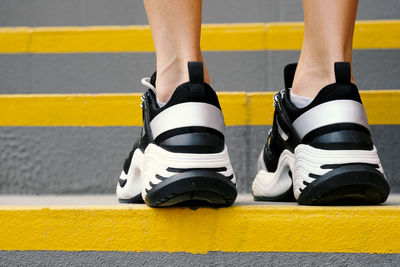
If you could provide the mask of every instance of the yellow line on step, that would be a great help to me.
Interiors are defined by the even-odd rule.
[[[0,95],[0,106],[4,113],[0,118],[0,125],[4,126],[118,126],[137,126],[142,124],[140,104],[140,94],[104,94],[92,95],[88,94],[70,95],[55,95]]]
[[[138,126],[142,125],[142,113],[140,107],[140,94],[72,94],[60,95],[56,94],[32,95],[19,95],[0,95],[0,105],[1,109],[0,126]],[[249,125],[272,125],[273,113],[273,92],[256,93],[236,92],[222,92],[218,93],[225,120],[226,126]],[[374,91],[360,91],[366,109],[370,124],[400,124],[400,90],[378,90]]]
[[[350,207],[312,207],[269,205],[246,205],[227,208],[201,208],[194,210],[187,208],[168,208],[152,209],[142,205],[96,207],[90,206],[50,207],[46,206],[32,207],[0,207],[0,250],[51,250],[74,251],[90,250],[99,251],[150,251],[204,253],[209,251],[242,252],[265,251],[290,252],[335,252],[358,253],[400,253],[400,206]]]
[[[92,26],[90,27],[42,27],[30,28],[26,27],[6,28],[0,28],[0,53],[79,53],[102,52],[150,52],[154,51],[151,32],[149,26]],[[248,51],[271,50],[301,50],[304,28],[302,22],[283,22],[281,23],[247,23],[225,24],[204,24],[202,33],[201,46],[204,51]],[[356,21],[354,48],[359,49],[400,49],[400,20],[375,20],[371,21]]]

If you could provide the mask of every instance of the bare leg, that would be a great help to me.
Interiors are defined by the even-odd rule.
[[[202,7],[202,0],[144,0],[144,2],[152,32],[154,42],[156,50],[157,64],[157,73],[156,88],[158,101],[167,102],[177,86],[189,80],[187,66],[187,61],[202,61],[202,56],[200,48],[201,17]],[[204,72],[205,82],[209,83],[209,77],[205,68]]]
[[[334,69],[334,62],[344,61],[352,63],[352,45],[355,19],[356,19],[358,0],[303,0],[304,17],[305,25],[304,41],[298,65],[293,84],[293,94],[314,98],[320,90],[327,85],[335,82]]]

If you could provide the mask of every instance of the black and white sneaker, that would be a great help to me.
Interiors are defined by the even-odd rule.
[[[376,204],[385,202],[389,194],[390,189],[385,177],[377,151],[372,141],[366,114],[357,87],[351,83],[351,68],[348,62],[338,62],[334,65],[336,82],[323,88],[311,103],[302,109],[294,106],[290,99],[290,90],[297,64],[291,64],[284,69],[285,89],[274,96],[274,104],[275,108],[273,125],[266,144],[260,155],[258,165],[258,172],[252,185],[254,200],[280,201],[288,201],[294,196],[299,204],[310,205],[355,204]]]
[[[178,86],[166,105],[160,108],[156,102],[155,87],[156,75],[142,80],[143,84],[150,89],[142,95],[143,125],[141,136],[134,146],[124,164],[123,170],[118,182],[116,192],[120,202],[129,203],[139,203],[143,201],[150,206],[169,206],[179,204],[187,204],[223,206],[229,206],[235,201],[237,194],[235,176],[230,161],[224,138],[224,120],[216,92],[203,80],[203,66],[201,62],[188,62],[190,81]]]

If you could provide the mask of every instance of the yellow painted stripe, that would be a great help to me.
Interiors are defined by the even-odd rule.
[[[105,251],[153,251],[203,253],[210,251],[239,252],[266,251],[289,252],[327,252],[380,253],[400,253],[400,206],[350,207],[319,207],[251,205],[236,206],[229,208],[200,208],[196,210],[184,208],[152,209],[142,205],[131,206],[75,207],[0,207],[0,250],[53,250],[76,251],[86,250]]]
[[[0,28],[0,53],[60,53],[103,52],[149,52],[154,51],[151,33],[149,26],[94,26],[92,27],[45,27],[29,28],[25,27],[7,28]],[[250,23],[228,24],[207,24],[203,26],[201,46],[204,51],[238,51],[247,50],[251,51],[264,50],[296,50],[301,49],[304,29],[302,22],[284,22],[282,23]],[[354,49],[400,49],[400,20],[376,20],[374,21],[357,21],[355,31]]]
[[[124,126],[137,126],[142,124],[140,104],[140,94],[102,94],[96,95],[82,94],[80,95],[0,95],[0,106],[3,114],[0,118],[0,126],[115,126],[119,125]]]
[[[142,125],[140,102],[140,94],[75,94],[59,95],[0,95],[0,105],[1,109],[0,126],[138,126]],[[273,92],[256,93],[236,92],[222,92],[218,93],[227,126],[246,125],[272,125],[273,113]],[[370,124],[400,124],[400,90],[379,90],[375,91],[360,91],[366,109]]]
[[[368,118],[369,123],[373,125],[395,125],[400,124],[400,90],[371,90],[369,91],[360,91],[361,96]],[[273,99],[271,93],[248,93],[249,100],[251,109],[248,112],[252,113],[249,117],[248,125],[268,125],[272,124],[273,116]]]

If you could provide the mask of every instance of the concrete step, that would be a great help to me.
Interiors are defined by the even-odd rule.
[[[76,26],[99,25],[119,25],[148,24],[142,0],[115,0],[111,2],[106,0],[21,0],[17,2],[12,0],[2,0],[0,3],[0,26]],[[284,21],[297,21],[303,19],[302,5],[301,1],[283,0],[250,0],[244,1],[216,0],[203,0],[203,23],[255,22]],[[358,19],[396,19],[400,18],[400,7],[398,0],[383,0],[379,1],[371,0],[359,0]]]
[[[94,26],[92,27],[43,27],[33,28],[21,27],[0,29],[0,53],[68,53],[109,52],[150,52],[155,51],[149,26]],[[281,23],[249,23],[227,24],[203,24],[201,44],[203,51],[251,51],[274,50],[301,50],[305,25],[301,22],[283,22]],[[400,20],[368,20],[356,22],[353,45],[354,49],[396,49],[400,48],[399,34]]]
[[[0,119],[0,126],[141,126],[142,122],[140,105],[141,101],[141,94],[134,94],[27,94],[23,95],[15,94],[0,94],[0,103],[4,109],[4,115]],[[274,92],[218,92],[218,96],[224,116],[226,126],[255,125],[271,125],[273,121],[273,98]],[[400,90],[373,90],[360,92],[367,114],[369,122],[372,126],[376,124],[395,125],[400,124]],[[382,103],[386,104],[382,108]]]
[[[398,223],[400,216],[400,195],[391,195],[387,203],[379,206],[315,207],[306,207],[291,203],[253,202],[250,195],[240,195],[233,207],[216,209],[204,207],[186,207],[152,209],[144,205],[134,205],[118,204],[114,195],[25,196],[21,195],[0,196],[0,262],[6,266],[64,266],[68,265],[125,266],[186,266],[190,265],[203,266],[217,265],[242,266],[301,266],[305,265],[332,266],[363,266],[367,265],[386,266],[396,266],[400,259],[400,234]]]
[[[139,105],[140,99],[138,94],[105,94],[101,95],[0,95],[0,104],[5,112],[0,118],[0,150],[2,151],[0,163],[0,175],[2,179],[0,186],[0,194],[33,194],[78,193],[109,194],[114,192],[117,178],[121,170],[123,161],[140,132],[141,116]],[[226,137],[232,163],[238,179],[238,188],[240,192],[251,193],[251,184],[255,174],[257,157],[266,140],[266,134],[270,128],[272,112],[272,93],[253,93],[236,92],[219,94],[227,125]],[[400,144],[397,137],[400,130],[400,91],[361,92],[368,113],[372,134],[393,192],[400,192],[399,166],[396,159],[400,157]]]
[[[155,55],[151,53],[89,53],[77,54],[0,54],[0,93],[7,94],[33,94],[74,93],[124,93],[141,92],[143,88],[139,81],[144,77],[148,77],[155,71]],[[286,64],[298,61],[300,51],[237,51],[235,52],[204,52],[204,59],[211,76],[212,87],[219,91],[233,91],[237,90],[256,91],[275,91],[283,89],[283,69]],[[358,87],[363,90],[378,89],[395,89],[400,88],[400,81],[398,77],[400,73],[400,50],[386,49],[375,49],[373,50],[355,50],[353,58],[353,68]]]
[[[15,251],[37,250],[78,251],[171,252],[206,253],[211,251],[230,252],[307,252],[372,253],[385,254],[400,253],[400,229],[398,225],[400,218],[400,195],[391,195],[389,201],[385,205],[373,206],[318,207],[299,206],[295,203],[254,202],[250,195],[241,195],[234,206],[229,208],[185,207],[152,209],[144,205],[118,205],[114,196],[19,196],[0,196],[0,222],[2,226],[0,233],[0,250]]]
[[[4,179],[0,186],[0,192],[37,194],[50,193],[111,193],[122,162],[139,131],[140,119],[138,97],[133,95],[59,96],[14,95],[1,97],[2,102],[8,115],[3,117],[0,132],[2,155],[0,170]],[[28,28],[4,28],[0,30],[0,69],[1,93],[13,94],[38,92],[42,93],[123,92],[142,91],[137,81],[153,72],[154,66],[154,52],[138,52],[152,50],[149,27],[132,26],[128,27]],[[285,64],[297,60],[299,51],[278,49],[300,49],[302,29],[302,23],[205,25],[204,40],[206,61],[215,80],[212,85],[218,90],[275,91],[282,88],[282,69]],[[255,95],[242,93],[235,96],[233,102],[226,101],[225,110],[228,127],[227,138],[233,165],[239,178],[238,185],[240,192],[250,192],[250,185],[255,172],[254,163],[263,144],[271,121],[272,110],[271,95]],[[400,21],[359,21],[357,25],[357,48],[355,54],[354,67],[360,88],[394,89],[400,87],[398,76],[400,55],[399,49]],[[378,111],[391,111],[384,114],[370,110],[369,114],[373,135],[380,151],[385,170],[394,191],[400,190],[400,182],[396,177],[399,170],[396,159],[400,150],[396,139],[386,137],[398,135],[398,115],[391,113],[399,107],[397,97],[391,98],[387,96],[370,102]],[[248,109],[251,103],[255,103],[253,112]],[[141,43],[135,42],[139,37],[144,38]],[[234,145],[244,141],[244,145],[240,147]],[[247,42],[250,35],[255,42]],[[385,61],[385,67],[376,63]],[[108,51],[108,53],[93,53],[97,51]],[[132,41],[128,46],[125,37]],[[387,103],[388,107],[382,108],[382,103]],[[382,90],[378,95],[389,93]],[[134,127],[128,131],[124,126]],[[257,112],[257,106],[264,107]],[[238,106],[242,112],[236,113]],[[69,126],[60,128],[52,126]],[[113,126],[103,128],[97,126]],[[359,80],[357,73],[362,75]]]
[[[149,28],[140,26],[120,27],[91,27],[14,28],[0,28],[0,80],[1,84],[0,93],[88,93],[111,92],[136,92],[142,90],[139,82],[142,77],[151,75],[155,67],[155,57],[153,52],[142,52],[153,50]],[[285,65],[298,60],[303,28],[301,23],[278,23],[258,24],[205,25],[203,36],[205,61],[211,74],[212,84],[218,91],[229,91],[243,89],[249,91],[274,91],[283,87],[282,70]],[[395,48],[400,48],[400,21],[359,21],[356,32],[356,40],[354,53],[353,68],[360,89],[387,89],[400,88],[400,80],[396,78],[400,72],[400,52]]]

